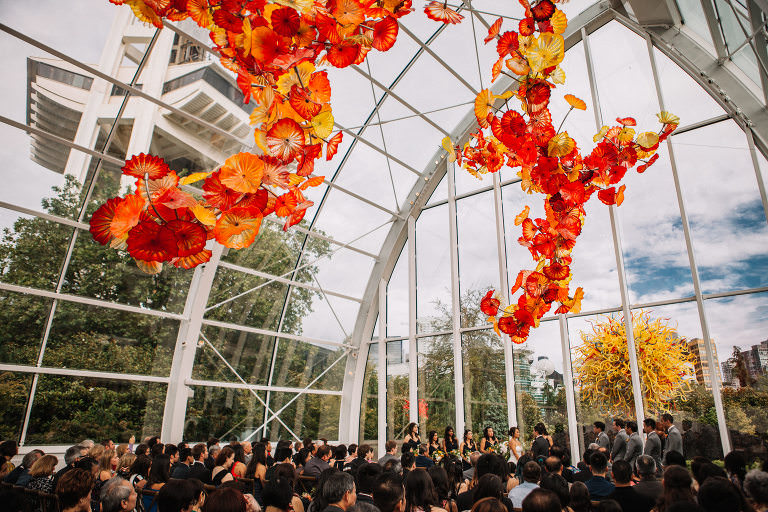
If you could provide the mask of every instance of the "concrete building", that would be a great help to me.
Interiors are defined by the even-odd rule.
[[[689,352],[693,355],[695,375],[697,383],[702,384],[711,389],[712,385],[711,383],[710,368],[705,349],[705,341],[700,338],[692,338],[687,344]],[[714,360],[717,361],[718,359],[716,346],[714,340],[712,340],[712,348]],[[719,367],[717,377],[719,381],[723,381],[723,377]]]

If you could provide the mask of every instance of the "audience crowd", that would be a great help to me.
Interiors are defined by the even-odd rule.
[[[63,468],[57,471],[58,458],[35,449],[26,454],[16,468],[10,461],[19,451],[14,441],[0,442],[0,478],[6,483],[57,495],[61,512],[392,512],[682,512],[768,512],[768,476],[765,465],[747,472],[747,461],[740,451],[727,454],[722,467],[700,456],[686,462],[671,415],[664,415],[658,423],[648,418],[642,426],[647,438],[644,445],[636,423],[617,419],[612,424],[615,434],[612,441],[603,422],[594,423],[595,442],[589,445],[578,464],[572,466],[567,452],[547,435],[543,425],[536,425],[536,436],[529,449],[516,449],[510,458],[497,453],[487,428],[481,441],[482,453],[466,432],[460,445],[449,426],[442,444],[431,431],[428,444],[419,442],[418,428],[409,427],[405,442],[386,441],[386,453],[376,459],[371,445],[330,446],[326,440],[278,441],[274,447],[268,440],[221,443],[214,438],[200,444],[164,444],[156,437],[146,439],[140,445],[85,441],[66,450]],[[509,435],[519,443],[519,429],[512,428]],[[466,452],[465,444],[475,449]]]

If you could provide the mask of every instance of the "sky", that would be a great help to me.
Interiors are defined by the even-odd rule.
[[[733,122],[727,121],[673,138],[672,149],[675,154],[704,294],[768,285],[768,231],[744,134]],[[625,203],[617,211],[631,303],[638,303],[692,296],[693,287],[667,147],[661,147],[661,159],[643,175],[628,173]],[[655,129],[658,104],[644,41],[615,22],[590,36],[602,117],[607,122],[618,116],[635,115],[641,128]],[[403,67],[420,47],[402,31],[393,50],[384,54],[373,51],[361,69],[387,87],[397,79],[394,91],[449,133],[470,110],[474,95],[431,56],[425,54],[401,77]],[[116,8],[106,0],[38,1],[34,5],[0,0],[0,21],[86,63],[97,64]],[[418,177],[406,168],[360,143],[343,159],[352,139],[347,135],[334,162],[319,164],[318,173],[390,211],[398,211]],[[608,208],[595,200],[589,205],[585,227],[574,254],[574,285],[586,288],[585,311],[618,306],[620,299]],[[459,267],[462,291],[500,287],[491,193],[459,200],[457,207],[459,238]],[[374,121],[361,135],[419,171],[427,167],[437,153],[442,133],[390,96],[383,104]],[[450,265],[447,204],[423,212],[417,223],[418,316],[434,315],[434,300],[450,303]],[[377,254],[390,228],[391,214],[337,191],[330,191],[323,207],[314,206],[315,226],[331,237]],[[3,138],[0,153],[4,186],[0,188],[0,200],[35,209],[63,178],[29,160],[28,136],[1,123]],[[707,301],[706,310],[711,336],[716,341],[721,361],[733,345],[745,347],[768,338],[768,293]],[[466,44],[474,36],[470,19],[443,31],[430,46],[438,57],[448,63],[476,90],[489,86],[488,75],[496,54],[492,46]],[[553,92],[553,119],[561,120],[567,110],[561,96],[569,92],[587,101],[588,112],[572,112],[564,126],[586,153],[592,146],[592,134],[596,132],[583,46],[579,43],[565,57],[566,84]],[[680,116],[683,126],[722,114],[720,107],[671,61],[656,51],[666,109]],[[334,114],[339,125],[355,129],[363,124],[384,91],[357,71],[331,70]],[[0,32],[0,53],[4,67],[4,80],[0,82],[0,115],[26,122],[26,58],[45,53]],[[318,264],[317,282],[326,289],[362,298],[375,261],[354,251],[342,249]],[[342,340],[353,331],[360,304],[336,297],[315,299],[314,312],[305,319],[304,333],[317,339]],[[512,283],[518,270],[532,265],[526,250],[516,244],[519,231],[510,220],[528,203],[540,215],[543,197],[524,195],[516,184],[503,189],[508,276]],[[407,335],[408,304],[407,271],[404,252],[390,281],[388,311],[390,335]],[[652,309],[677,324],[682,337],[702,336],[695,302]],[[546,355],[562,368],[558,323],[545,321],[528,342],[537,355]],[[418,10],[402,20],[408,29],[423,39],[438,28]],[[481,182],[459,170],[456,176],[457,193],[464,193],[492,183],[489,177]],[[571,18],[592,2],[574,0],[562,6]],[[589,319],[568,321],[573,345]],[[19,214],[0,208],[0,227],[10,227]],[[474,0],[478,10],[499,9],[497,0]],[[319,186],[309,197],[318,203],[327,189]],[[479,25],[474,29],[481,40],[485,29]],[[514,178],[514,173],[503,171],[502,179]],[[764,159],[760,157],[764,177],[768,172]],[[435,194],[446,195],[444,183]]]

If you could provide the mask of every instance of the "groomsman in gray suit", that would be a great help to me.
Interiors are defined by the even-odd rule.
[[[683,442],[681,433],[673,423],[673,415],[666,413],[661,416],[661,422],[665,429],[666,429],[667,435],[666,445],[664,449],[664,460],[665,464],[668,453],[676,451],[683,455]]]
[[[625,460],[628,436],[624,429],[625,428],[625,424],[624,420],[618,418],[613,420],[613,428],[617,433],[613,443],[613,447],[611,451],[611,462],[615,462],[619,460]]]
[[[661,458],[662,454],[662,447],[661,440],[656,432],[656,421],[652,418],[646,418],[644,421],[644,425],[643,429],[647,436],[643,454],[650,456],[655,461],[657,474],[660,474],[662,466]]]
[[[629,463],[634,472],[635,462],[638,457],[642,455],[643,447],[642,439],[638,431],[637,423],[634,421],[628,421],[626,424],[625,431],[628,437],[624,460]]]
[[[605,430],[606,426],[604,422],[600,421],[593,422],[593,430],[597,437],[595,441],[599,448],[604,448],[610,452],[610,440]]]

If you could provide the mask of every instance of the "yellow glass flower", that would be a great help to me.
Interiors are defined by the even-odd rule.
[[[564,55],[564,41],[562,35],[551,33],[542,33],[535,41],[528,50],[526,54],[530,68],[534,72],[540,72],[544,69],[554,66],[556,66],[562,62]]]

